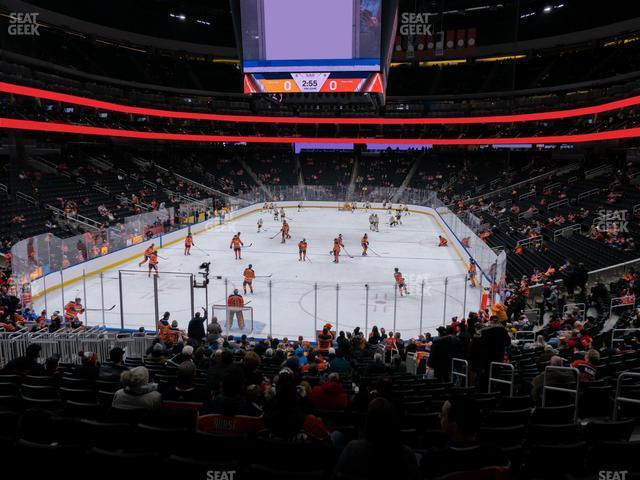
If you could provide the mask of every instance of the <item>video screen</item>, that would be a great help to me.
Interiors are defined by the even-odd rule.
[[[244,73],[297,72],[380,71],[381,29],[381,0],[240,0],[243,56],[242,62]]]

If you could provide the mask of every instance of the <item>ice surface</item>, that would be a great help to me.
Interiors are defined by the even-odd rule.
[[[248,214],[231,222],[195,236],[191,256],[184,256],[182,242],[160,249],[160,275],[157,280],[159,312],[167,311],[186,329],[191,310],[190,273],[200,282],[203,278],[197,274],[201,262],[211,261],[211,282],[209,286],[209,313],[213,304],[224,304],[226,296],[235,288],[242,289],[242,272],[251,263],[257,276],[272,276],[254,280],[254,294],[247,293],[245,300],[253,309],[255,337],[264,337],[270,333],[276,336],[315,338],[315,331],[328,322],[339,329],[370,328],[374,325],[402,333],[403,338],[415,337],[419,332],[431,331],[452,317],[462,315],[466,295],[466,312],[478,309],[480,291],[468,286],[465,296],[465,265],[453,247],[438,247],[438,234],[444,234],[432,216],[416,213],[404,216],[400,227],[389,227],[387,213],[379,210],[380,232],[370,232],[367,212],[340,212],[333,208],[306,207],[299,213],[295,207],[287,209],[292,239],[282,244],[277,233],[281,224],[268,212]],[[137,267],[141,257],[103,273],[105,308],[116,307],[104,314],[104,324],[109,327],[120,327],[120,307],[124,305],[124,327],[153,329],[155,322],[154,290],[153,279],[147,277],[146,266]],[[85,306],[93,310],[102,306],[102,296],[99,275],[86,278]],[[343,235],[345,246],[352,258],[343,253],[338,264],[333,264],[329,252],[338,233]],[[400,297],[394,289],[393,267],[398,267],[407,281],[410,296]],[[234,232],[241,232],[244,245],[241,260],[235,260],[229,245]],[[60,290],[47,294],[48,311],[63,309]],[[65,298],[84,297],[84,285],[80,282],[65,288]],[[309,262],[299,262],[297,244],[303,238],[307,239]],[[103,312],[89,311],[84,319],[88,325],[103,324]],[[367,257],[361,256],[360,241],[364,233],[369,233],[371,249]],[[205,305],[204,289],[194,289],[194,300],[196,311]],[[262,216],[266,231],[257,234],[256,222]],[[122,270],[122,303],[120,297],[118,270]],[[44,308],[44,298],[39,298],[35,308]],[[445,311],[445,276],[447,297]]]

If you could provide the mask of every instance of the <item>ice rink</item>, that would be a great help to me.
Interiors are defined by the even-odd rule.
[[[208,310],[211,315],[213,305],[224,305],[226,296],[236,287],[242,292],[242,271],[251,263],[258,278],[254,282],[254,293],[245,295],[245,302],[253,311],[253,332],[247,325],[244,332],[261,338],[267,335],[315,338],[315,331],[328,322],[339,329],[370,328],[374,325],[400,331],[405,339],[416,335],[421,331],[431,331],[453,316],[462,315],[465,302],[467,311],[478,309],[480,293],[478,288],[465,287],[466,264],[451,243],[456,240],[448,236],[450,247],[438,247],[438,234],[446,235],[432,216],[414,212],[402,217],[402,226],[389,227],[387,211],[377,210],[380,220],[380,232],[369,231],[368,211],[342,212],[332,207],[305,207],[301,212],[294,207],[286,209],[292,238],[283,245],[276,234],[282,224],[268,212],[254,212],[239,217],[224,225],[216,225],[195,236],[190,256],[183,256],[183,241],[160,249],[160,275],[157,281],[159,313],[167,311],[186,330],[191,310],[190,273],[200,282],[199,267],[203,262],[211,262],[211,275],[208,290]],[[89,325],[104,324],[108,327],[120,327],[122,307],[125,327],[154,329],[155,319],[154,280],[147,276],[146,266],[138,267],[140,257],[103,272],[102,289],[99,275],[94,275],[64,289],[65,301],[80,295],[89,309],[100,309],[103,299],[106,308],[115,307],[108,312],[89,311],[83,320]],[[329,252],[338,233],[343,235],[346,250],[352,257],[342,253],[339,264],[333,264]],[[398,267],[407,281],[410,296],[400,297],[394,289],[393,267]],[[240,232],[243,241],[242,260],[235,260],[229,243],[235,232]],[[56,290],[47,294],[48,312],[62,309],[61,291]],[[297,244],[303,237],[308,241],[308,262],[299,262]],[[195,309],[201,311],[205,304],[205,289],[193,289]],[[361,256],[360,241],[364,233],[369,233],[371,249],[367,257]],[[257,218],[263,218],[265,231],[257,233]],[[225,324],[225,311],[216,310],[221,324]],[[44,297],[35,301],[37,310],[44,308]],[[240,333],[235,324],[232,333]]]

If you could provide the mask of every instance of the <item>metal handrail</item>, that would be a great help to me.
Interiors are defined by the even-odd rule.
[[[579,389],[580,385],[580,373],[578,369],[572,367],[550,366],[546,366],[545,371],[543,389],[542,407],[546,407],[546,391],[554,391],[570,393],[574,395],[575,402],[574,403],[574,423],[577,421],[578,415]],[[574,373],[576,378],[575,389],[555,386],[551,385],[547,385],[547,372],[552,370],[559,371],[570,371]]]
[[[500,362],[491,362],[489,371],[488,388],[488,392],[491,393],[491,388],[493,383],[497,383],[506,384],[510,386],[510,396],[513,396],[514,386],[515,372],[515,368],[512,364],[508,363]],[[504,367],[508,367],[510,371],[510,380],[506,380],[499,378],[493,377],[493,370],[496,365]]]
[[[458,358],[452,358],[451,365],[451,382],[454,383],[454,377],[460,377],[464,378],[464,387],[468,389],[469,383],[469,364],[467,360]],[[455,369],[456,363],[464,366],[464,373],[458,372]]]
[[[618,408],[620,402],[625,403],[640,404],[640,399],[629,398],[621,396],[622,379],[625,377],[632,378],[640,378],[640,372],[621,372],[618,377],[617,381],[616,392],[614,400],[613,412],[612,417],[615,422],[618,417]]]

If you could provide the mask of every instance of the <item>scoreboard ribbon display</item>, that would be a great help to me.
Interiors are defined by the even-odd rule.
[[[302,73],[278,73],[244,74],[244,93],[353,93],[358,92],[365,93],[383,93],[383,85],[380,73],[362,72],[333,72],[329,73],[315,72],[306,72]]]

